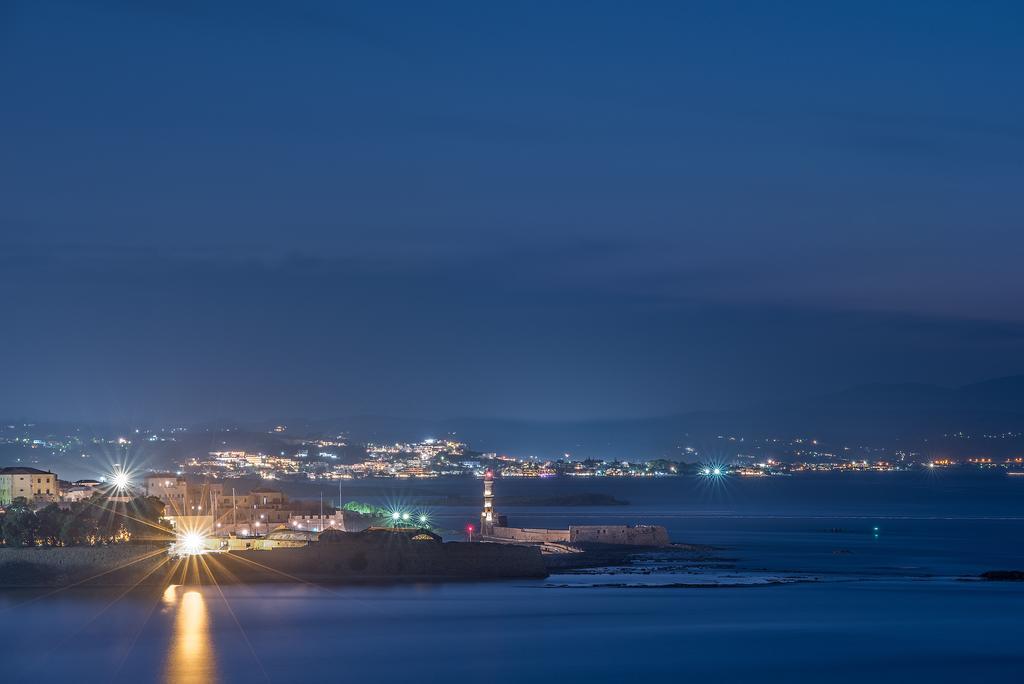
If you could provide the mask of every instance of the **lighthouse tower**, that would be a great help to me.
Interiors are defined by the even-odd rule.
[[[484,488],[483,509],[481,513],[480,532],[481,536],[492,536],[496,520],[496,516],[493,506],[493,471],[487,470],[484,477]]]

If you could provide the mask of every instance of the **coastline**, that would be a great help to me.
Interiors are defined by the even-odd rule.
[[[543,545],[455,542],[432,544],[350,539],[342,543],[317,543],[304,547],[266,551],[235,551],[171,558],[166,544],[124,544],[96,547],[0,548],[0,587],[15,589],[82,586],[87,587],[165,586],[171,584],[233,584],[292,583],[380,585],[426,582],[470,582],[515,579],[544,579],[552,574],[612,566],[626,566],[652,553],[699,560],[714,547],[686,544],[656,548],[587,544],[568,551],[544,552]]]
[[[96,547],[75,547],[0,549],[0,586],[15,588],[86,586],[91,587],[182,584],[255,584],[259,583],[382,584],[422,582],[475,581],[505,579],[544,579],[549,573],[539,549],[521,546],[462,542],[437,543],[365,538],[354,536],[342,543],[319,542],[305,547],[239,551],[213,552],[177,558],[170,556],[167,544],[126,544]]]

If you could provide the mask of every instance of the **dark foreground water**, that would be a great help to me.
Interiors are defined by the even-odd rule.
[[[2,681],[272,681],[479,682],[688,680],[708,682],[1017,682],[1024,671],[1024,584],[980,582],[969,578],[990,568],[1024,569],[1024,479],[1003,476],[943,473],[939,475],[811,476],[713,484],[688,480],[515,481],[499,483],[499,493],[548,496],[569,491],[604,491],[633,502],[615,509],[508,508],[511,523],[531,526],[642,520],[667,525],[674,539],[717,545],[713,553],[676,561],[655,557],[635,568],[556,576],[545,581],[376,588],[320,588],[309,586],[173,587],[161,592],[0,592]],[[410,485],[363,483],[350,489],[351,497],[411,506],[442,491],[459,494],[479,488],[475,481],[435,482]],[[433,510],[437,524],[453,538],[474,515],[472,508]]]

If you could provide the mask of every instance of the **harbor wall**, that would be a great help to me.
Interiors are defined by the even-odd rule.
[[[502,527],[493,527],[489,536],[501,540],[525,542],[539,542],[564,543],[570,541],[570,530],[539,529]]]
[[[568,531],[569,541],[573,543],[595,543],[619,545],[652,546],[666,546],[670,544],[670,540],[666,528],[661,526],[641,525],[629,525],[625,526],[570,526]]]
[[[592,543],[631,546],[668,546],[670,542],[667,530],[661,526],[639,525],[604,525],[602,526],[571,526],[566,530],[505,527],[494,527],[486,538],[494,540],[528,543]]]
[[[64,586],[79,583],[86,585],[111,585],[134,584],[141,581],[162,582],[165,574],[162,570],[167,566],[167,544],[134,544],[129,543],[101,546],[0,548],[0,585],[9,587]]]
[[[356,533],[343,535],[337,542],[320,542],[301,548],[281,548],[270,551],[235,551],[222,554],[218,559],[240,582],[280,582],[289,581],[328,582],[461,579],[540,578],[548,576],[540,551],[536,548],[481,543],[413,541],[390,535],[363,535]]]
[[[415,541],[388,534],[338,533],[342,536],[335,542],[316,542],[303,547],[219,552],[181,558],[170,558],[167,545],[146,545],[124,544],[98,547],[0,548],[0,587],[37,587],[162,585],[173,584],[223,584],[277,582],[346,583],[500,579],[505,578],[543,578],[548,574],[539,548],[499,544]]]

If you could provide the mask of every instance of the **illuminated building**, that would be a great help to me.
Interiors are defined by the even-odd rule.
[[[289,528],[317,532],[331,529],[351,532],[364,530],[370,526],[371,517],[361,515],[352,511],[339,510],[330,515],[319,515],[313,514],[291,515],[287,523]]]
[[[65,502],[79,502],[89,499],[96,492],[95,488],[77,485],[73,485],[64,489],[62,496],[62,500]]]
[[[57,479],[57,475],[51,472],[28,467],[8,467],[0,469],[0,505],[7,505],[17,498],[23,497],[31,503],[50,502],[57,501],[59,494]]]
[[[217,533],[224,534],[231,532],[241,533],[245,536],[262,534],[281,524],[287,524],[295,511],[289,507],[287,496],[279,490],[260,487],[252,490],[247,494],[221,494],[218,500],[220,504],[217,522]]]
[[[146,496],[157,498],[163,502],[167,508],[167,513],[180,515],[186,512],[188,501],[188,485],[185,478],[169,473],[149,474],[145,479],[145,488]]]
[[[217,504],[222,494],[223,485],[219,484],[210,484],[190,485],[184,477],[166,473],[160,473],[145,476],[145,496],[155,497],[165,504],[165,517],[171,518],[176,516],[193,515],[217,515]]]

